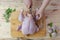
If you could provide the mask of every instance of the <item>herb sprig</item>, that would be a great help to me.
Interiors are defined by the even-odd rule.
[[[52,27],[53,25],[52,21],[51,23],[48,24],[48,26]]]
[[[9,18],[12,12],[16,11],[16,9],[14,9],[8,8],[5,12],[5,14],[3,14],[4,18],[5,18],[6,22],[9,22]]]

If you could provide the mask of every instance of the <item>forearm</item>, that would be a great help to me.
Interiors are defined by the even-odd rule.
[[[43,0],[43,2],[40,8],[39,7],[39,11],[44,11],[48,4],[49,4],[50,0]]]
[[[23,0],[23,1],[27,8],[30,8],[32,5],[32,0]]]

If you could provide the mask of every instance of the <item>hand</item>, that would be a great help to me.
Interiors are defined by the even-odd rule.
[[[39,11],[39,9],[36,9],[36,20],[37,20],[41,19],[42,15],[42,11]]]

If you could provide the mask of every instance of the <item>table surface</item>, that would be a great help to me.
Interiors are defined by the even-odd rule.
[[[23,2],[22,1],[14,0],[0,0],[0,38],[12,38],[11,35],[10,29],[11,31],[10,27],[11,29],[10,24],[11,23],[6,23],[4,18],[3,15],[5,12],[5,11],[8,7],[15,8],[18,10],[22,9],[21,8],[25,8]],[[56,0],[54,1],[55,0],[51,1],[47,8],[46,7],[46,11],[45,11],[47,16],[49,17],[46,19],[46,24],[47,24],[52,21],[54,24],[55,25],[59,26],[57,27],[60,28],[60,0]],[[60,33],[59,33],[57,37],[60,37]],[[40,2],[38,1],[35,2],[39,2],[40,5]],[[45,37],[48,38],[48,36]],[[16,2],[17,2],[17,3],[16,4]],[[22,6],[23,6],[24,7],[22,7]]]

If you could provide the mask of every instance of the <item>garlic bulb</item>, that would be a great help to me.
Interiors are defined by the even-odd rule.
[[[48,30],[49,35],[50,33],[50,37],[56,37],[57,35],[57,29],[56,31],[57,27],[55,25],[51,27],[49,25]]]

